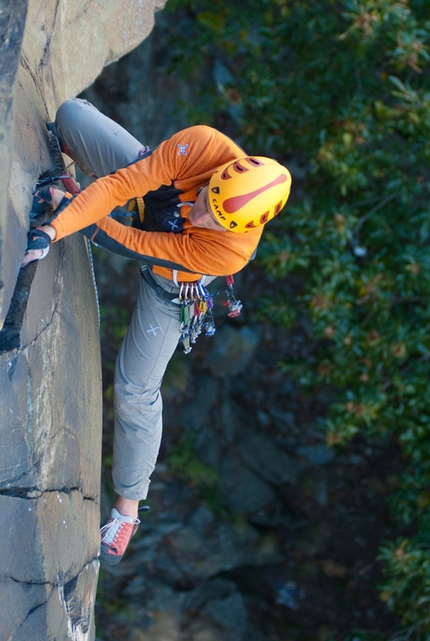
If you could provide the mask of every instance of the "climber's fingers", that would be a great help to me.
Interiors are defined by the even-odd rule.
[[[26,253],[21,266],[22,267],[35,260],[41,260],[48,254],[51,242],[51,238],[48,233],[46,233],[42,227],[38,227],[28,232],[28,237]]]
[[[43,250],[39,249],[40,250],[35,250],[27,251],[25,254],[20,267],[21,269],[30,263],[41,259],[42,257]]]

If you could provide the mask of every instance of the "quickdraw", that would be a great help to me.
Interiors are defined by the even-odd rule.
[[[196,341],[199,335],[204,331],[206,336],[211,336],[215,334],[216,329],[212,311],[213,307],[213,296],[217,294],[210,294],[200,281],[182,282],[179,290],[181,333],[180,341],[182,344],[184,353],[187,354],[191,352],[192,346]],[[232,318],[240,315],[243,305],[234,297],[233,287],[234,281],[233,276],[226,277],[227,287],[225,291],[228,300],[223,305],[228,307],[228,316]]]
[[[226,277],[227,288],[225,291],[227,298],[223,305],[228,308],[228,315],[231,319],[239,316],[243,307],[241,301],[236,299],[234,295],[234,288],[233,290],[234,281],[233,274]]]
[[[204,329],[206,335],[210,336],[214,334],[216,330],[212,313],[213,305],[213,300],[212,296],[202,284],[198,281],[193,282],[183,282],[180,286],[179,297],[181,312],[180,311],[181,333],[180,343],[181,341],[186,355],[192,350],[192,346],[196,341],[198,337]]]

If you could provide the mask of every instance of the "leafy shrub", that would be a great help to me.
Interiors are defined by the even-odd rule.
[[[175,64],[189,74],[199,65],[212,70],[201,93],[207,121],[214,123],[222,110],[235,124],[237,135],[245,147],[275,157],[293,168],[293,195],[286,211],[267,227],[258,257],[272,277],[302,283],[294,300],[263,301],[272,319],[292,327],[298,324],[315,345],[312,359],[281,364],[311,390],[334,389],[325,420],[327,443],[340,445],[359,432],[366,436],[387,436],[400,442],[407,463],[398,492],[392,499],[394,514],[416,534],[406,542],[386,545],[381,552],[386,571],[382,595],[408,628],[402,638],[425,639],[430,632],[429,608],[430,576],[429,549],[422,544],[429,537],[430,469],[430,397],[427,383],[430,354],[430,265],[429,170],[430,148],[430,22],[426,0],[250,0],[230,4],[219,0],[170,0],[169,6],[183,22],[187,41]]]

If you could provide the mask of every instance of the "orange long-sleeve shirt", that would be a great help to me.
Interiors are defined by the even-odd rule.
[[[171,279],[173,270],[178,270],[177,280],[192,280],[203,275],[222,276],[238,272],[247,264],[255,251],[261,236],[263,227],[241,234],[228,231],[222,232],[192,226],[188,219],[188,214],[200,188],[208,183],[215,169],[226,162],[246,155],[240,147],[220,132],[210,127],[199,125],[182,130],[163,142],[148,155],[130,165],[96,181],[79,194],[52,222],[58,240],[74,232],[90,227],[88,232],[95,242],[152,265],[153,271]],[[148,202],[158,201],[171,208],[178,208],[176,215],[184,219],[181,232],[149,231],[123,225],[108,216],[112,211],[133,198],[142,196],[148,198]]]

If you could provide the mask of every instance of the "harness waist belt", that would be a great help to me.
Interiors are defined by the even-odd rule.
[[[149,268],[141,269],[141,275],[150,286],[156,291],[157,295],[166,300],[172,302],[179,303],[179,292],[169,292],[165,290],[157,283],[153,277]]]

